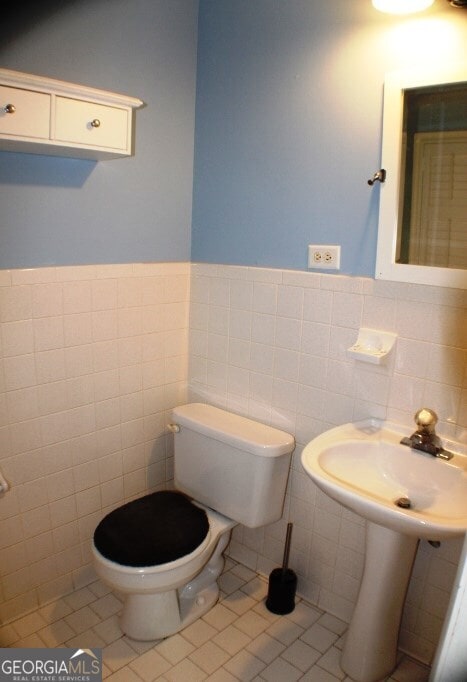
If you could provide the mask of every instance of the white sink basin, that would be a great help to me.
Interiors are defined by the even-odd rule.
[[[340,426],[323,433],[308,444],[302,454],[302,463],[305,470],[319,487],[336,501],[372,522],[404,534],[431,540],[440,540],[446,537],[464,534],[467,529],[467,456],[464,445],[443,441],[444,446],[455,453],[450,461],[442,460],[400,444],[400,439],[410,434],[408,430],[393,424],[371,420]],[[399,498],[408,498],[411,505],[408,509],[400,508],[396,503]]]

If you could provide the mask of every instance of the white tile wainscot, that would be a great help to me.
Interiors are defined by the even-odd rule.
[[[294,456],[283,519],[274,525],[254,531],[239,526],[234,532],[229,554],[243,564],[266,575],[281,562],[287,520],[294,523],[290,564],[299,575],[298,590],[306,599],[348,622],[359,588],[364,552],[364,521],[323,495],[303,472],[300,462],[301,449],[312,437],[335,425],[368,417],[387,418],[406,425],[408,433],[413,430],[413,413],[424,404],[434,409],[440,417],[439,433],[467,441],[467,297],[464,291],[343,276],[273,269],[203,264],[192,265],[190,324],[189,398],[204,400],[295,433],[298,445]],[[420,544],[405,607],[400,646],[423,661],[430,662],[438,640],[460,554],[461,542],[453,539],[435,549],[426,542]],[[346,353],[361,326],[397,333],[398,339],[387,365],[368,365],[349,358]]]
[[[0,466],[12,489],[0,499],[0,614],[3,624],[96,579],[90,565],[90,539],[95,527],[104,514],[126,501],[166,485],[172,478],[172,447],[164,431],[170,408],[186,401],[187,341],[190,266],[186,262],[37,268],[0,272]]]
[[[358,589],[364,550],[364,523],[317,491],[301,469],[299,458],[304,443],[332,425],[371,416],[393,419],[412,428],[412,414],[424,403],[440,414],[440,433],[467,439],[466,294],[460,291],[376,281],[371,279],[271,269],[179,263],[139,263],[0,271],[0,466],[12,489],[0,499],[0,616],[4,624],[94,580],[89,554],[90,538],[96,523],[109,509],[146,492],[170,484],[172,477],[172,447],[164,432],[169,408],[195,397],[294,432],[298,442],[282,521],[259,531],[237,528],[229,551],[234,558],[266,576],[281,561],[287,519],[294,522],[291,561],[299,576],[299,591],[308,601],[348,622]],[[436,550],[424,542],[420,546],[406,604],[401,645],[421,660],[429,661],[436,646],[460,552],[460,543],[450,540]],[[360,325],[398,333],[397,346],[387,366],[367,366],[349,359],[346,355]]]

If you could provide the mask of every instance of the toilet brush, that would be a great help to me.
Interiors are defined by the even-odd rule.
[[[287,525],[287,531],[282,566],[283,567],[274,569],[270,574],[269,578],[268,595],[266,601],[266,607],[273,613],[283,615],[290,613],[295,609],[295,596],[297,584],[297,577],[294,571],[288,568],[292,530],[293,524],[289,522]]]

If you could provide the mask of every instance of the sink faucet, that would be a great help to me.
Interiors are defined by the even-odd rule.
[[[415,432],[409,438],[405,437],[401,440],[401,444],[406,445],[412,448],[429,454],[433,456],[448,460],[452,458],[453,454],[443,448],[441,440],[435,431],[435,427],[438,420],[436,413],[432,410],[428,408],[423,408],[418,410],[414,417],[417,428]]]

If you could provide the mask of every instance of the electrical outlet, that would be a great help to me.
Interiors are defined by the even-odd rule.
[[[338,270],[340,267],[340,245],[308,245],[308,267],[315,269],[333,269]]]

